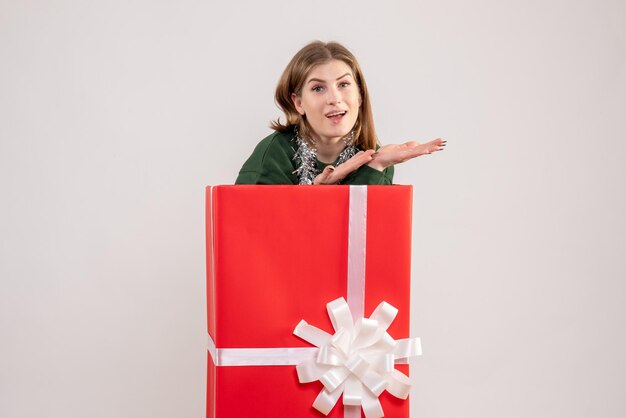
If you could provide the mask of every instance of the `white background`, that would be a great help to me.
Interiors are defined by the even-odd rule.
[[[626,4],[623,0],[415,1],[395,2],[365,1],[72,1],[0,0],[0,416],[4,418],[203,417],[205,384],[204,185],[230,184],[257,142],[269,133],[268,122],[281,114],[273,102],[273,90],[283,68],[298,49],[313,39],[343,41],[359,58],[371,92],[379,136],[383,143],[444,137],[450,141],[447,150],[397,167],[395,182],[414,185],[413,334],[422,337],[425,355],[413,363],[412,418],[622,417],[626,415],[626,303],[626,141]]]

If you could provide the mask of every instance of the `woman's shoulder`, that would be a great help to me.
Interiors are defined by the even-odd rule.
[[[264,138],[258,143],[253,152],[253,155],[257,155],[262,159],[269,157],[276,156],[277,151],[280,154],[295,154],[295,143],[293,140],[296,135],[292,132],[281,132],[275,131]]]
[[[238,184],[294,184],[297,179],[292,172],[295,169],[293,159],[295,151],[293,139],[296,134],[288,132],[284,133],[276,131],[266,137],[259,142],[250,156],[242,167],[236,182]]]

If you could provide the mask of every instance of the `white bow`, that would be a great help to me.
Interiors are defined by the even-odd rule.
[[[361,318],[354,323],[352,314],[346,300],[342,297],[327,304],[327,310],[336,334],[332,335],[307,323],[303,320],[295,327],[294,334],[319,348],[317,358],[306,361],[296,366],[298,377],[301,384],[318,380],[325,386],[313,403],[313,407],[325,415],[330,412],[342,394],[344,405],[361,405],[367,418],[379,418],[385,416],[378,398],[384,389],[397,398],[405,399],[409,396],[410,384],[409,377],[394,368],[395,363],[405,362],[411,357],[422,355],[420,338],[409,338],[395,341],[386,331],[395,318],[398,310],[387,302],[381,302],[369,318]]]

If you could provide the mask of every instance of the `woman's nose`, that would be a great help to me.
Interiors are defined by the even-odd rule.
[[[327,100],[327,104],[332,105],[334,105],[340,102],[341,102],[341,96],[339,91],[335,89],[331,89],[328,91]]]

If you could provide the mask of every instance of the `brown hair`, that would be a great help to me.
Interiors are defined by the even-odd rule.
[[[275,94],[275,101],[285,114],[286,120],[284,124],[280,122],[280,118],[270,124],[271,128],[279,132],[284,133],[291,131],[296,125],[302,138],[310,138],[311,127],[305,117],[301,116],[296,109],[291,97],[293,92],[299,96],[307,76],[315,66],[328,63],[333,60],[341,60],[350,67],[360,91],[362,102],[354,129],[355,145],[363,149],[375,149],[377,142],[370,102],[366,83],[359,65],[353,54],[346,48],[339,43],[333,42],[324,43],[320,41],[315,41],[308,44],[295,54],[285,69],[278,83]]]

